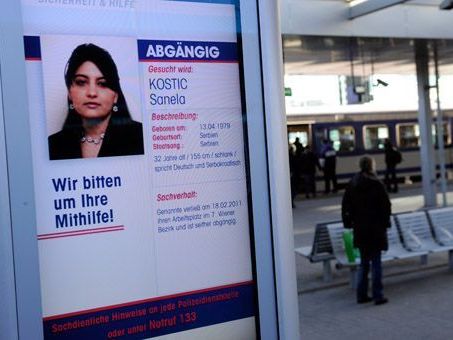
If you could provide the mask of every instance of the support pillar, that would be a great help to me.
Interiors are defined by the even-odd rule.
[[[436,186],[435,163],[434,147],[432,137],[432,118],[429,93],[430,86],[429,81],[429,60],[428,49],[426,40],[415,40],[415,54],[418,94],[419,104],[418,119],[420,130],[420,164],[422,172],[422,185],[424,197],[424,207],[432,207],[437,205],[436,194]]]

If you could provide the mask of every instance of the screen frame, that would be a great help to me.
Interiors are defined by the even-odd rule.
[[[0,329],[5,330],[5,337],[12,339],[17,339],[17,335],[15,331],[17,320],[17,312],[15,298],[16,300],[13,262],[8,260],[13,258],[12,245],[12,237],[10,228],[0,228],[0,281],[1,293],[4,298],[3,302],[0,306]],[[11,224],[8,183],[8,174],[6,154],[5,127],[4,129],[2,90],[0,85],[0,226],[10,226]],[[0,78],[1,76],[1,66],[0,68]]]
[[[2,199],[6,198],[10,202],[0,209],[0,221],[6,220],[11,228],[7,228],[11,238],[2,242],[8,242],[12,252],[11,256],[1,260],[3,265],[13,264],[12,272],[9,273],[9,282],[13,282],[14,288],[1,293],[10,305],[5,311],[1,310],[0,318],[12,318],[8,313],[15,311],[15,328],[6,330],[13,335],[11,339],[18,338],[29,339],[36,338],[36,334],[42,334],[42,318],[37,239],[36,238],[36,219],[32,164],[31,141],[29,133],[23,133],[30,131],[24,56],[22,21],[20,6],[20,2],[8,0],[3,5],[0,14],[0,37],[1,41],[0,56],[0,79],[2,91],[2,102],[4,128],[0,133],[0,139],[5,142],[5,151],[2,155],[0,171],[8,183],[1,191]],[[15,306],[10,303],[13,298]]]
[[[0,63],[1,68],[0,83],[3,90],[3,106],[4,128],[0,125],[0,148],[6,147],[0,159],[0,171],[7,174],[8,189],[4,188],[0,191],[3,200],[6,196],[10,204],[1,208],[0,217],[11,229],[5,228],[11,235],[5,249],[9,246],[12,251],[11,257],[5,257],[0,264],[11,267],[8,274],[9,287],[5,288],[8,301],[6,309],[0,311],[0,317],[5,317],[15,310],[16,318],[16,329],[11,329],[15,321],[9,322],[9,331],[18,338],[36,338],[36,334],[42,334],[42,318],[38,255],[38,243],[36,239],[36,215],[34,203],[33,173],[30,136],[23,130],[30,131],[25,70],[25,59],[23,49],[23,31],[20,1],[6,0],[0,15],[1,40]],[[252,204],[251,208],[253,219],[253,247],[258,303],[259,337],[263,339],[273,339],[278,338],[276,279],[274,257],[269,184],[268,163],[264,107],[260,38],[259,40],[258,2],[242,0],[240,4],[241,34],[243,46],[243,83],[245,91],[247,133],[248,137],[247,150],[249,165],[248,180]],[[222,3],[223,1],[200,1]],[[14,269],[10,259],[14,259]]]
[[[273,239],[271,219],[269,181],[268,166],[264,103],[264,93],[262,77],[261,52],[259,33],[259,23],[257,2],[251,1],[241,1],[241,24],[242,30],[241,34],[243,46],[243,71],[246,108],[247,132],[248,137],[247,146],[249,176],[248,181],[251,189],[252,203],[253,229],[256,277],[256,285],[258,297],[259,321],[261,339],[278,339],[278,322],[277,299],[275,282],[276,278],[274,260]]]

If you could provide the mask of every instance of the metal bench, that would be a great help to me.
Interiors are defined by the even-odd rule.
[[[349,261],[346,254],[344,245],[343,234],[346,230],[342,222],[337,222],[328,224],[327,227],[331,242],[333,251],[336,261],[336,268],[339,269],[345,267],[349,268],[350,272],[350,284],[352,288],[355,288],[357,284],[357,269],[360,263],[360,259],[358,256],[353,263]]]
[[[397,227],[394,216],[392,214],[391,218],[391,228],[387,229],[388,247],[387,251],[383,252],[383,256],[395,259],[404,259],[416,256],[421,256],[421,264],[426,262],[425,258],[429,251],[420,251],[410,250],[406,249],[400,239],[399,233]]]
[[[444,246],[453,246],[453,207],[447,207],[445,208],[431,209],[427,211],[429,220],[433,229],[434,237],[436,241],[440,244]],[[449,266],[450,270],[453,270],[453,251],[449,251]]]
[[[406,248],[417,253],[423,251],[429,253],[435,253],[445,251],[449,251],[449,268],[453,270],[453,243],[449,244],[438,243],[434,237],[433,232],[440,236],[441,231],[440,227],[435,223],[440,223],[441,219],[441,213],[434,213],[434,208],[432,215],[432,226],[425,211],[412,212],[408,213],[404,213],[396,215],[396,218],[403,242]]]
[[[427,211],[429,219],[433,228],[435,238],[438,243],[446,246],[453,245],[453,207],[449,207],[445,208],[431,209]]]
[[[449,268],[453,271],[453,207],[449,208],[432,209],[428,211],[429,220],[425,212],[417,212],[403,213],[391,216],[391,228],[387,229],[388,245],[388,250],[382,252],[382,262],[399,259],[405,259],[420,256],[422,265],[427,263],[427,254],[437,252],[448,251],[449,257]],[[326,283],[332,280],[330,260],[336,260],[336,268],[346,267],[350,269],[350,278],[351,286],[355,288],[356,280],[356,272],[360,261],[359,257],[352,263],[348,261],[344,248],[343,233],[345,229],[341,221],[317,224],[312,246],[295,248],[295,253],[309,259],[311,263],[323,262],[323,278]]]
[[[337,262],[336,266],[337,268],[348,267],[350,270],[350,283],[352,288],[355,288],[357,283],[357,269],[360,263],[360,258],[356,258],[354,262],[348,261],[344,247],[343,234],[346,230],[341,222],[335,222],[327,225],[332,245],[334,255]],[[382,252],[382,256],[381,258],[382,262],[386,262],[392,260],[410,258],[410,257],[419,256],[423,259],[429,253],[423,250],[411,251],[405,248],[401,242],[397,229],[396,224],[393,217],[391,217],[391,228],[387,229],[388,245],[388,250]]]
[[[332,247],[326,225],[326,223],[322,223],[316,225],[314,237],[312,246],[300,247],[295,249],[296,254],[300,255],[308,259],[312,263],[323,262],[323,280],[326,282],[330,282],[332,278],[330,261],[336,258],[335,257],[332,251]]]
[[[343,233],[348,230],[344,228],[343,222],[338,222],[330,224],[327,226],[331,240],[333,251],[337,262],[336,264],[336,268],[348,267],[350,271],[350,284],[352,288],[355,288],[357,284],[357,270],[360,263],[360,257],[357,257],[354,262],[350,262],[347,257],[345,250],[343,237]],[[392,229],[391,236],[391,243],[389,240],[389,251],[382,252],[382,262],[392,260],[397,258],[396,255],[399,251],[400,246],[398,245],[399,241],[398,237],[394,237],[395,234]],[[391,244],[395,246],[395,249],[390,249]]]

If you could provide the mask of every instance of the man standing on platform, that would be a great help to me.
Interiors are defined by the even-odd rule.
[[[320,166],[324,174],[325,188],[324,194],[329,194],[331,189],[330,184],[332,181],[332,189],[334,193],[337,192],[337,187],[336,164],[336,152],[332,145],[332,141],[325,139],[327,140],[323,140],[323,143],[319,159]]]
[[[315,182],[316,169],[318,165],[318,159],[315,153],[311,149],[310,145],[306,145],[302,154],[301,159],[301,171],[304,183],[305,198],[306,196],[307,200],[312,194],[312,197],[316,197],[316,180]]]
[[[376,305],[384,304],[389,301],[383,295],[381,258],[381,251],[388,249],[387,233],[386,229],[390,227],[391,204],[383,183],[376,177],[374,160],[369,157],[365,156],[359,160],[360,172],[355,175],[349,183],[344,194],[342,202],[342,217],[345,228],[353,228],[353,234],[354,246],[359,249],[361,261],[358,275],[357,298],[357,303],[366,303],[374,300]],[[371,263],[372,274],[372,299],[368,294],[368,275]]]
[[[387,187],[387,191],[397,193],[398,191],[398,182],[396,174],[396,168],[397,164],[401,163],[402,159],[400,151],[397,150],[389,139],[386,139],[384,143],[385,159],[386,166],[385,179],[385,183]]]
[[[295,190],[295,195],[296,195],[302,190],[302,186],[303,182],[301,170],[301,160],[304,149],[303,145],[300,141],[299,137],[296,137],[294,144],[293,142],[294,150],[294,164],[293,171]]]

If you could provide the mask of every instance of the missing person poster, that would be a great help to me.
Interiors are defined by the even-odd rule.
[[[243,110],[240,77],[241,48],[238,44],[238,1],[77,0],[22,0],[33,156],[44,332],[44,339],[144,339],[179,335],[185,338],[256,339],[256,285],[254,281],[247,188]]]

